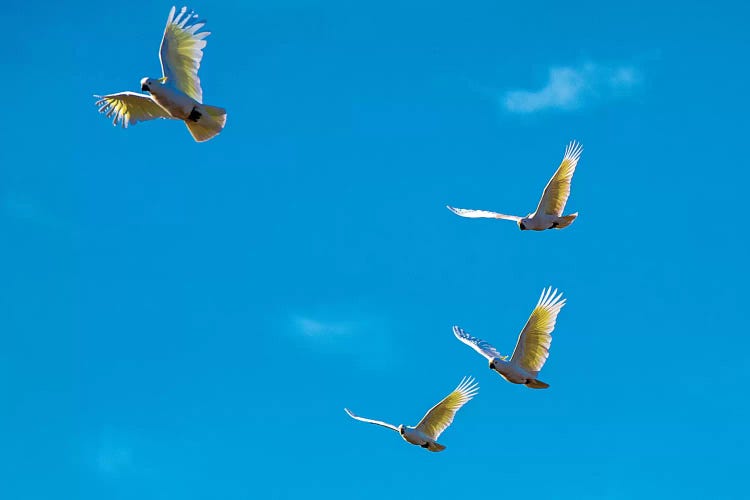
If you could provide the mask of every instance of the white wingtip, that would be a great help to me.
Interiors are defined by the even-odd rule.
[[[583,147],[578,141],[572,140],[567,146],[565,151],[564,160],[569,160],[577,162],[579,160],[582,153]]]
[[[453,330],[454,336],[460,340],[468,339],[470,336],[464,329],[457,325],[453,325]]]
[[[554,292],[551,285],[545,289],[542,290],[542,293],[538,302],[538,306],[541,306],[548,309],[554,308],[561,309],[565,304],[567,299],[562,298],[563,293],[558,291],[558,289],[554,289]]]
[[[472,376],[467,377],[465,376],[457,387],[456,391],[462,392],[465,398],[465,401],[468,401],[474,397],[478,393],[479,389],[479,385]]]
[[[173,21],[175,13],[176,13],[176,6],[173,5],[170,10],[168,17],[167,24],[169,24]]]

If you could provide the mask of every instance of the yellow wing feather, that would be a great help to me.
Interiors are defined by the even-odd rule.
[[[551,334],[554,329],[557,317],[566,300],[562,296],[555,288],[554,292],[550,287],[543,291],[537,304],[519,336],[517,344],[510,361],[535,376],[541,369],[547,360],[552,339]]]
[[[99,107],[99,112],[106,115],[109,118],[113,117],[113,125],[118,125],[118,122],[124,129],[141,121],[150,120],[160,118],[172,118],[167,111],[162,108],[152,100],[150,96],[132,92],[123,92],[102,96],[93,96],[98,98],[95,105]]]
[[[211,33],[206,31],[197,32],[206,25],[204,21],[199,21],[196,14],[184,7],[175,15],[176,9],[172,7],[167,22],[160,48],[160,58],[163,74],[167,81],[187,95],[202,104],[202,92],[198,72],[203,54],[202,50],[206,45],[205,38]]]
[[[570,194],[571,181],[581,154],[583,147],[578,143],[573,141],[567,146],[563,160],[555,173],[546,186],[539,204],[537,208],[537,213],[543,213],[552,215],[561,216]]]
[[[416,429],[437,440],[440,435],[452,422],[457,411],[477,394],[479,389],[478,385],[473,378],[463,378],[456,389],[435,406],[429,410],[416,427]]]

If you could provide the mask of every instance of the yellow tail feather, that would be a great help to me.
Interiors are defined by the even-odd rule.
[[[558,222],[556,228],[559,229],[564,228],[572,224],[578,215],[577,211],[576,213],[564,216],[559,217]]]
[[[445,450],[446,448],[445,446],[440,444],[436,442],[430,442],[432,443],[428,443],[427,449],[432,452],[439,452]]]
[[[218,135],[224,128],[226,121],[226,111],[222,108],[212,106],[203,105],[198,110],[203,113],[197,121],[186,120],[185,122],[193,138],[198,142],[204,142]]]
[[[545,389],[549,387],[549,385],[539,380],[535,379],[528,381],[525,385],[530,388],[535,389]]]

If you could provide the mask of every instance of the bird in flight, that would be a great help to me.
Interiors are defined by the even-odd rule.
[[[489,360],[489,367],[509,382],[516,384],[523,384],[532,389],[543,389],[550,386],[536,378],[544,365],[549,355],[549,348],[552,340],[551,334],[555,326],[557,317],[566,300],[561,298],[563,294],[549,288],[543,291],[537,304],[519,336],[514,352],[510,357],[501,355],[494,347],[485,341],[472,336],[457,325],[453,327],[453,334],[461,341]]]
[[[396,426],[380,421],[358,416],[345,407],[347,415],[357,420],[386,427],[399,433],[404,440],[412,444],[420,446],[433,452],[443,451],[446,447],[436,441],[442,433],[452,422],[457,411],[477,394],[479,389],[473,378],[464,377],[459,385],[450,394],[428,411],[422,419],[415,427],[411,427],[402,425]]]
[[[124,129],[139,122],[159,118],[183,120],[190,133],[197,142],[203,142],[212,138],[223,130],[226,120],[226,111],[222,108],[203,104],[203,97],[198,72],[203,54],[202,50],[206,45],[205,38],[211,33],[199,30],[205,26],[205,21],[197,20],[198,16],[184,7],[177,13],[174,5],[170,11],[159,52],[163,76],[159,78],[144,77],[141,81],[141,90],[150,94],[143,94],[129,91],[101,96],[95,95],[98,99],[95,104],[99,107],[99,112],[113,118],[113,125],[121,124]]]
[[[570,193],[571,181],[583,148],[579,143],[572,141],[566,148],[564,157],[559,167],[548,183],[543,192],[542,197],[535,212],[531,213],[524,217],[503,214],[489,211],[458,208],[447,206],[449,210],[460,216],[468,218],[494,218],[515,221],[521,230],[531,230],[540,231],[548,229],[559,229],[569,226],[578,217],[578,212],[568,215],[562,215]]]

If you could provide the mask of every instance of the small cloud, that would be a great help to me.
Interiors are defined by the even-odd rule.
[[[110,433],[106,433],[100,437],[94,448],[93,453],[94,466],[98,473],[103,476],[109,478],[115,478],[132,471],[134,463],[133,448],[129,442],[121,437]]]
[[[8,194],[4,197],[3,202],[4,208],[7,213],[21,220],[29,220],[38,218],[39,214],[38,207],[27,198],[23,198],[13,194]]]
[[[328,354],[343,356],[364,368],[373,369],[383,369],[391,365],[395,356],[392,337],[389,329],[383,324],[382,320],[361,314],[354,317],[350,316],[332,318],[330,317],[292,316],[290,333],[295,337],[304,339],[305,348]]]
[[[521,114],[525,114],[552,109],[567,111],[578,109],[589,103],[594,101],[625,96],[641,83],[642,79],[640,72],[634,66],[609,66],[587,63],[581,66],[550,67],[548,83],[539,90],[513,90],[505,92],[502,97],[502,104],[507,111]]]
[[[132,449],[125,447],[101,449],[97,457],[97,465],[100,472],[108,476],[116,475],[132,467]]]
[[[29,196],[15,192],[5,192],[0,194],[0,215],[4,215],[29,226],[55,231],[66,229],[66,224],[55,213],[48,209],[40,202]]]
[[[99,490],[107,491],[114,487],[121,493],[118,498],[181,498],[189,497],[191,482],[200,463],[200,457],[204,456],[197,441],[192,436],[178,434],[174,437],[160,434],[154,439],[140,431],[104,426],[98,429],[92,429],[81,433],[79,461],[80,468],[92,493]]]
[[[293,319],[298,330],[308,337],[319,337],[340,336],[348,334],[351,330],[351,326],[343,323],[328,322],[324,322],[305,317],[297,317]]]

